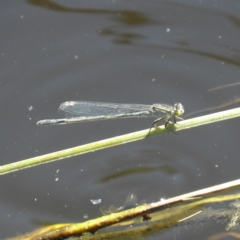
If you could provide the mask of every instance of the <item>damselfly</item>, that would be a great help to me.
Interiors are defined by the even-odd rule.
[[[37,122],[37,125],[41,126],[72,123],[90,121],[105,120],[121,118],[140,117],[153,117],[157,118],[153,123],[150,129],[154,126],[156,126],[156,123],[163,119],[166,121],[165,126],[167,129],[167,126],[173,117],[173,122],[176,123],[176,119],[182,119],[178,117],[184,113],[184,108],[181,103],[177,103],[172,106],[171,105],[163,104],[144,105],[140,104],[126,104],[108,103],[100,102],[78,101],[68,101],[61,104],[58,111],[65,113],[65,118],[57,119],[51,119],[41,120]]]

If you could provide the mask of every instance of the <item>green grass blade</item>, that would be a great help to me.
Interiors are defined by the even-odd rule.
[[[46,163],[63,159],[70,157],[87,153],[127,143],[134,141],[145,139],[147,137],[154,136],[165,133],[169,132],[163,125],[156,128],[151,129],[150,134],[148,129],[127,134],[95,142],[71,148],[40,156],[31,158],[13,163],[7,164],[0,167],[0,175],[9,173],[31,167]],[[240,116],[240,108],[236,108],[229,110],[220,112],[203,116],[190,119],[179,122],[176,124],[169,124],[168,127],[169,130],[179,131],[203,125],[225,120],[233,118]]]

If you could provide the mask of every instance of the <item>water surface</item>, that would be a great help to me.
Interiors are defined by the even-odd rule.
[[[240,70],[239,17],[240,3],[236,1],[213,1],[209,2],[180,0],[172,1],[67,1],[1,1],[1,71],[0,75],[1,125],[0,129],[1,141],[1,156],[0,165],[115,136],[148,128],[154,119],[128,119],[96,122],[50,127],[37,127],[36,122],[42,119],[59,117],[57,110],[59,104],[67,100],[96,101],[124,103],[140,103],[144,104],[181,102],[185,106],[186,117],[206,114],[217,110],[204,110],[238,100],[240,86],[236,85],[211,91],[215,87],[238,82]],[[1,191],[0,204],[1,239],[31,231],[48,222],[79,222],[101,216],[100,207],[114,205],[120,207],[129,194],[136,194],[140,201],[151,202],[185,193],[239,178],[239,119],[234,119],[180,132],[180,135],[168,134],[56,162],[1,176],[0,187]],[[224,231],[225,226],[215,223],[211,223],[191,229],[172,229],[155,235],[150,239],[185,239],[194,236],[195,239],[205,239],[209,236]],[[90,199],[103,199],[101,204],[93,205]],[[239,103],[232,103],[221,110],[237,107]]]

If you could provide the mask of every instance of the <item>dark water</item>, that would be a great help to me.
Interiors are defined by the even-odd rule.
[[[0,82],[1,116],[1,156],[0,165],[131,132],[148,128],[154,119],[132,119],[105,121],[50,127],[37,127],[35,122],[41,119],[58,117],[57,109],[60,103],[69,100],[80,100],[144,104],[181,102],[185,107],[186,115],[196,111],[218,106],[230,102],[239,98],[240,85],[212,91],[207,90],[218,86],[238,82],[240,73],[240,34],[239,1],[116,1],[44,1],[31,0],[27,1],[4,1],[0,2],[1,62]],[[60,161],[1,176],[0,187],[0,216],[1,234],[0,239],[31,231],[45,223],[54,222],[78,222],[86,220],[84,214],[90,219],[101,215],[99,207],[114,205],[119,207],[130,193],[137,194],[139,200],[156,201],[163,197],[167,198],[239,178],[239,118],[180,132],[178,136],[169,134]],[[225,226],[208,224],[192,229],[170,229],[150,239],[184,239],[189,238],[202,239],[224,230]],[[102,199],[102,205],[93,205],[89,199]],[[236,107],[240,104],[233,104],[221,110]],[[215,112],[213,110],[199,113],[192,116]],[[29,111],[31,105],[33,110]]]

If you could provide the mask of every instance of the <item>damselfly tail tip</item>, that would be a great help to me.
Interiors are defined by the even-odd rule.
[[[43,120],[41,120],[37,122],[36,125],[39,126],[44,126],[45,125],[45,121]]]
[[[37,126],[44,126],[56,124],[56,120],[52,119],[48,120],[49,119],[45,120],[41,120],[36,123]]]

